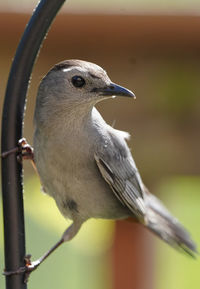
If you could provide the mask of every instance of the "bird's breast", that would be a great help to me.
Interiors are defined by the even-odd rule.
[[[102,177],[99,171],[94,158],[94,147],[85,140],[74,140],[66,141],[62,144],[58,142],[57,144],[48,140],[45,141],[36,136],[34,142],[36,164],[41,180],[46,192],[54,198],[60,210],[65,217],[73,218],[78,216],[83,219],[94,218],[119,219],[127,217],[130,213],[118,200],[113,193],[109,186]]]

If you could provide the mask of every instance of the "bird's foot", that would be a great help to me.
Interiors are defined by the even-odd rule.
[[[18,274],[24,274],[24,283],[27,283],[30,275],[33,271],[37,269],[37,268],[40,264],[41,263],[40,260],[37,260],[32,262],[31,259],[31,255],[27,255],[24,259],[25,263],[25,266],[21,267],[20,268],[16,270],[8,271],[4,270],[3,275],[8,276],[10,276]]]
[[[17,157],[19,162],[22,162],[22,160],[30,160],[34,161],[34,155],[33,148],[28,143],[25,138],[23,138],[19,140],[18,144],[19,150],[18,155]]]
[[[33,149],[28,143],[25,138],[23,138],[18,141],[18,145],[14,148],[4,152],[1,155],[2,158],[6,158],[9,155],[13,153],[16,153],[17,155],[17,159],[21,164],[22,160],[26,160],[28,159],[33,161],[34,160],[34,156]]]

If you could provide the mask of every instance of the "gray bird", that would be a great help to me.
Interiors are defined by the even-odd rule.
[[[107,124],[94,106],[98,102],[116,96],[136,97],[131,91],[112,82],[105,71],[97,65],[89,62],[78,60],[67,60],[55,65],[42,80],[38,92],[34,120],[35,124],[34,141],[34,158],[44,191],[54,199],[60,211],[65,218],[70,218],[74,223],[65,231],[61,239],[47,254],[51,252],[63,242],[71,240],[77,233],[84,222],[90,218],[117,219],[131,218],[145,226],[166,242],[172,246],[181,249],[191,255],[196,254],[196,246],[185,229],[167,210],[161,202],[147,190],[143,183],[126,141],[129,137],[128,133],[117,130]],[[39,261],[41,262],[46,256]]]

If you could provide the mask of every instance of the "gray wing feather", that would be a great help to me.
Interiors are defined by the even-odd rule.
[[[116,196],[123,205],[128,207],[135,217],[142,223],[158,236],[173,247],[181,249],[193,256],[197,251],[195,243],[193,242],[188,233],[179,222],[175,219],[155,196],[151,195],[145,187],[143,183],[122,133],[116,130],[108,128],[103,138],[99,141],[95,151],[94,157],[98,167],[104,179],[110,186]],[[104,140],[106,145],[102,145]]]
[[[121,203],[128,207],[139,220],[143,221],[145,213],[145,207],[143,191],[143,185],[140,176],[130,152],[125,141],[117,136],[111,134],[111,140],[110,147],[96,152],[94,156],[98,167],[102,175],[105,180],[110,186],[112,190]]]

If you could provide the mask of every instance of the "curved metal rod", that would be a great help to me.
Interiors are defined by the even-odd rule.
[[[34,12],[27,26],[17,49],[8,80],[4,103],[2,125],[2,152],[5,152],[16,147],[18,143],[18,140],[22,138],[23,128],[23,121],[25,108],[26,96],[27,91],[33,66],[43,40],[54,18],[61,7],[65,0],[41,0]],[[25,247],[24,212],[23,211],[23,194],[22,196],[23,186],[22,165],[17,162],[16,154],[12,153],[2,159],[2,189],[3,199],[4,221],[5,267],[6,271],[14,270],[24,265]],[[24,284],[22,275],[6,276],[6,289],[26,289],[28,284]]]

